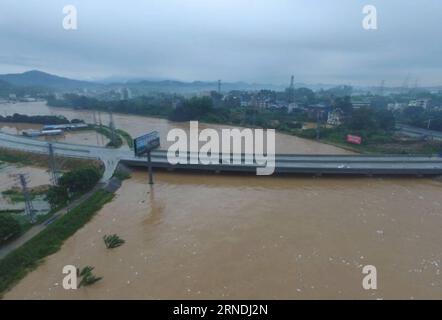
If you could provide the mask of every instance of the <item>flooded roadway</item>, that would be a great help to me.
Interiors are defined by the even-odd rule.
[[[442,222],[442,181],[430,179],[270,177],[188,174],[158,172],[155,177],[156,183],[152,190],[147,184],[147,174],[137,170],[131,179],[125,181],[113,201],[105,206],[87,225],[66,241],[59,252],[51,256],[36,270],[26,277],[6,295],[6,299],[176,299],[184,298],[207,299],[308,299],[312,298],[401,299],[442,298],[441,262]],[[62,288],[62,267],[68,264],[94,266],[96,274],[104,279],[93,286],[69,292]],[[277,135],[278,152],[319,153],[341,153],[340,149],[284,135]],[[163,120],[124,115],[114,115],[118,127],[126,122],[132,125],[120,127],[134,135],[155,129],[164,132],[173,124]],[[362,288],[363,265],[375,265],[378,273],[378,291],[367,291]],[[116,233],[127,241],[123,246],[113,250],[104,249],[102,235]],[[67,115],[71,110],[49,108],[53,112]]]
[[[46,136],[38,137],[39,140],[51,142],[62,142],[76,144],[90,145],[105,146],[110,140],[106,137],[92,130],[79,130],[77,131],[64,132],[62,135],[50,136]],[[0,122],[0,131],[10,134],[20,135],[26,130],[35,130],[40,131],[43,126],[38,124],[16,123],[4,123]]]

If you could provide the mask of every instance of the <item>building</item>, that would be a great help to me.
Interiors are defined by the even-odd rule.
[[[63,130],[58,129],[52,130],[43,130],[39,131],[31,129],[27,130],[24,130],[22,133],[24,136],[31,137],[49,136],[62,135],[63,134]]]
[[[421,107],[425,109],[426,109],[430,108],[431,104],[431,100],[429,99],[417,99],[415,100],[410,100],[408,106],[411,107]]]
[[[364,101],[353,101],[352,99],[351,104],[352,104],[354,109],[364,108],[369,107],[371,106],[371,102],[366,100]]]
[[[329,112],[328,113],[327,124],[335,126],[339,126],[342,125],[343,121],[344,114],[342,110],[339,108],[337,108]]]
[[[288,114],[289,113],[290,113],[296,109],[300,109],[300,107],[297,103],[293,102],[294,103],[289,103],[287,107]]]
[[[394,103],[390,103],[387,105],[387,109],[390,111],[394,111],[401,110],[405,109],[407,106],[407,104],[405,103],[400,103],[396,102]]]
[[[65,131],[74,130],[87,129],[89,126],[87,124],[83,123],[77,123],[73,124],[68,124],[48,125],[44,125],[42,129],[43,131],[52,130],[60,130]]]
[[[331,111],[331,107],[328,106],[324,104],[320,103],[321,104],[316,104],[310,105],[304,108],[306,111],[309,118],[314,118],[314,119],[318,118],[325,119],[325,117],[327,117],[329,111]]]

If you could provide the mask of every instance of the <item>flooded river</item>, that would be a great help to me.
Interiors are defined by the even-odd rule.
[[[210,299],[308,299],[312,298],[351,299],[442,299],[442,231],[442,181],[435,179],[269,177],[191,174],[158,172],[155,176],[156,184],[151,188],[147,183],[147,173],[135,170],[131,179],[125,181],[112,202],[108,204],[83,228],[65,242],[60,251],[46,259],[38,269],[29,274],[6,295],[6,299]],[[94,273],[104,278],[91,287],[68,292],[62,288],[62,267],[69,264],[81,267],[90,265],[95,267]],[[135,135],[156,129],[163,134],[175,124],[162,120],[125,115],[114,115],[117,126]],[[307,153],[344,153],[340,149],[285,135],[277,135],[278,152]],[[86,118],[92,115],[87,112],[75,113],[71,110],[47,107],[35,104],[15,112],[33,114],[34,107],[44,113]],[[366,265],[376,266],[378,275],[377,290],[367,291],[362,288],[362,268]],[[127,241],[124,245],[112,250],[105,249],[102,236],[114,232]],[[12,108],[20,109],[18,103]]]
[[[142,135],[151,131],[156,130],[160,133],[162,148],[167,148],[171,143],[166,142],[167,133],[174,128],[181,128],[188,131],[189,127],[189,123],[176,123],[161,119],[138,116],[134,115],[114,114],[113,116],[116,127],[125,130],[134,137]],[[94,123],[94,117],[93,112],[84,110],[76,110],[65,108],[59,108],[49,107],[43,102],[26,102],[28,103],[0,104],[0,114],[7,115],[12,115],[15,113],[33,115],[62,115],[69,119],[79,119],[83,120],[87,123]],[[288,135],[282,134],[276,134],[276,153],[283,153],[314,154],[341,154],[349,152],[332,146],[314,142]],[[109,115],[103,112],[99,113],[97,112],[95,118],[105,125],[109,125]],[[199,124],[200,131],[208,127],[218,130],[232,127],[220,125],[209,125]]]
[[[106,137],[92,130],[79,130],[75,131],[65,132],[61,135],[50,136],[46,136],[38,137],[38,139],[43,141],[60,142],[88,145],[106,146],[106,145],[110,140]],[[4,123],[0,122],[0,131],[10,134],[22,135],[23,131],[30,130],[35,130],[40,131],[43,126],[38,124],[16,123]]]

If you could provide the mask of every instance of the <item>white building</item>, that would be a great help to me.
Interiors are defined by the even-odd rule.
[[[421,107],[425,109],[428,109],[430,106],[430,99],[417,99],[415,100],[410,100],[408,106],[411,107]]]
[[[342,125],[343,119],[343,113],[341,109],[338,108],[333,110],[328,113],[327,124],[335,126],[339,126]]]
[[[394,103],[390,103],[387,105],[387,109],[391,111],[401,110],[407,107],[407,104],[405,103],[400,103],[396,102]]]
[[[293,102],[294,103],[289,103],[287,107],[288,111],[288,113],[292,112],[293,110],[298,109],[300,108],[298,104]]]

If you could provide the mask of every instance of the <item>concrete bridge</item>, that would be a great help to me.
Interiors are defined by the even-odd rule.
[[[275,156],[275,174],[354,175],[442,175],[442,157],[435,155],[302,155],[280,154]],[[140,167],[147,167],[147,162],[145,158],[138,158],[134,156],[132,151],[127,148],[114,149],[94,146],[79,145],[53,142],[54,154],[66,157],[94,159],[101,160],[105,166],[104,181],[110,179],[117,166],[120,162],[129,166]],[[197,164],[190,164],[190,158],[197,158],[196,154],[189,153],[185,156],[187,164],[171,165],[167,159],[167,152],[163,150],[152,151],[152,167],[157,168],[162,168],[170,170],[192,170],[222,172],[243,172],[256,173],[257,164],[247,165],[243,160],[241,164],[225,164],[221,163],[209,165]],[[0,133],[0,148],[5,148],[43,154],[48,154],[48,146],[47,142],[19,136]]]

